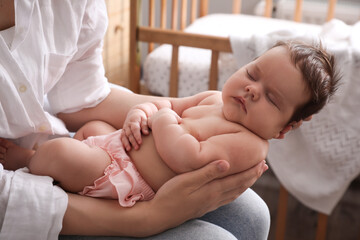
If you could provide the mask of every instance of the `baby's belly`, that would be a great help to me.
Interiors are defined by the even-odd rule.
[[[155,144],[150,132],[150,136],[142,136],[143,142],[139,150],[135,151],[136,150],[130,150],[129,155],[135,164],[137,169],[146,182],[151,186],[154,191],[156,191],[167,181],[176,175],[162,160],[158,154],[156,150]]]

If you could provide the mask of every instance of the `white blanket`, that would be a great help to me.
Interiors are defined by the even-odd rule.
[[[298,129],[288,134],[284,140],[271,140],[268,158],[272,168],[278,178],[288,191],[304,204],[313,209],[327,214],[331,212],[346,190],[350,183],[360,172],[360,87],[360,21],[351,27],[338,20],[332,20],[321,27],[319,32],[309,31],[303,28],[283,27],[281,29],[248,35],[234,35],[230,36],[232,48],[236,59],[240,67],[262,53],[278,40],[293,39],[299,39],[310,41],[321,39],[328,50],[334,53],[339,69],[343,76],[340,87],[333,99],[320,113],[315,115],[310,122],[306,122]]]

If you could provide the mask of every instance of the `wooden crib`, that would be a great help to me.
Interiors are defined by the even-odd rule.
[[[210,36],[193,33],[188,33],[183,31],[186,27],[187,22],[191,23],[197,18],[207,15],[208,9],[208,0],[190,0],[192,1],[182,0],[179,5],[178,0],[172,0],[171,5],[172,9],[170,18],[171,20],[171,28],[166,28],[168,16],[166,11],[168,2],[167,0],[161,0],[160,22],[160,26],[155,26],[155,0],[149,0],[149,26],[139,26],[138,21],[139,1],[131,0],[130,25],[130,70],[129,74],[130,80],[130,89],[135,92],[140,92],[140,67],[138,59],[138,42],[149,42],[148,48],[150,53],[154,48],[154,43],[161,44],[172,44],[172,50],[169,92],[169,96],[176,97],[178,92],[178,67],[179,47],[184,46],[207,49],[211,49],[211,62],[209,78],[208,89],[212,90],[217,88],[218,66],[219,52],[232,52],[229,37],[224,37]],[[286,222],[288,191],[283,187],[281,187],[279,196],[276,226],[276,239],[284,239],[286,227]],[[319,213],[317,230],[315,240],[326,239],[327,215]],[[301,22],[303,0],[296,0],[295,3],[294,21]],[[336,4],[336,0],[328,0],[327,21],[333,18]],[[263,13],[265,17],[271,17],[273,8],[273,4],[272,0],[266,0]],[[241,14],[241,0],[233,0],[232,9],[232,14]],[[187,11],[188,7],[191,9],[189,13]]]

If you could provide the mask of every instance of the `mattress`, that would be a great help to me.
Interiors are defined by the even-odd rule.
[[[246,15],[224,14],[212,14],[198,19],[185,29],[186,32],[226,37],[233,35],[249,36],[268,32],[277,31],[282,29],[295,28],[299,31],[317,35],[321,29],[318,25],[300,23],[295,23],[291,21],[276,19],[271,19],[262,17]],[[178,96],[183,97],[195,94],[199,92],[208,90],[208,86],[211,58],[211,50],[186,47],[179,47],[179,84]],[[165,44],[158,47],[146,57],[143,67],[143,79],[150,92],[157,95],[165,96],[169,96],[169,86],[172,46]],[[239,61],[230,53],[220,53],[218,63],[219,68],[218,75],[218,90],[221,90],[224,83],[243,63],[239,64]]]

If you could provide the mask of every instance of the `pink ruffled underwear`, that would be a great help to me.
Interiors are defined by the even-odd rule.
[[[85,143],[91,146],[96,146],[102,148],[108,153],[112,160],[111,164],[104,170],[104,175],[95,181],[93,186],[87,186],[78,194],[94,197],[113,199],[118,199],[120,205],[124,207],[131,207],[138,201],[149,200],[154,197],[155,193],[140,175],[130,158],[124,149],[120,139],[121,130],[116,131],[116,132],[106,135],[90,137],[83,141]]]

